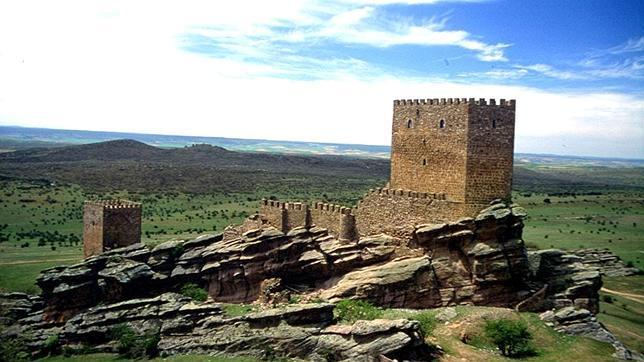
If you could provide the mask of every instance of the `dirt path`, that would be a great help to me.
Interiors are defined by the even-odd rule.
[[[625,298],[639,303],[643,303],[644,305],[644,296],[642,295],[637,294],[625,293],[609,289],[603,287],[602,286],[601,291],[612,294],[621,296]]]
[[[36,260],[15,261],[9,262],[0,262],[0,266],[12,265],[33,264],[43,263],[56,262],[58,262],[79,261],[81,259],[77,258],[68,258],[64,259],[58,259]]]

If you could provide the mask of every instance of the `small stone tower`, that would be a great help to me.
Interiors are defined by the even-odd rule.
[[[488,102],[484,99],[477,100],[472,99],[461,99],[395,100],[394,107],[392,137],[391,172],[390,188],[440,194],[445,194],[447,200],[469,204],[486,204],[495,199],[505,199],[511,195],[515,120],[515,101],[501,99],[498,105],[493,98]]]
[[[111,249],[130,245],[141,242],[141,204],[125,200],[108,200],[106,201],[86,201],[84,205],[84,213],[83,222],[84,226],[83,237],[84,256],[87,257],[98,254]]]

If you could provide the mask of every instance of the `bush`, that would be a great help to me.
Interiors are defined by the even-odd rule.
[[[181,294],[183,295],[191,298],[198,301],[204,301],[207,299],[208,295],[206,291],[204,289],[193,283],[189,283],[184,285],[181,289]]]
[[[128,358],[137,358],[154,357],[158,355],[158,343],[160,339],[158,332],[147,332],[143,334],[136,333],[131,327],[125,324],[121,324],[114,327],[110,330],[110,337],[114,340],[118,342],[118,353],[122,356]]]
[[[371,320],[376,319],[382,316],[382,310],[366,301],[360,300],[343,300],[336,304],[334,312],[336,318],[339,322],[352,323],[358,320]]]
[[[525,322],[506,319],[486,321],[485,328],[486,337],[490,339],[499,349],[504,356],[515,357],[529,355],[534,353],[534,349],[531,343],[532,336],[528,330]]]
[[[614,302],[614,298],[612,296],[608,295],[603,295],[603,297],[602,298],[604,302],[612,304]]]
[[[0,339],[0,361],[5,361],[9,362],[18,361],[25,361],[29,360],[29,356],[28,349],[26,343],[24,339],[20,337],[16,338]]]
[[[435,317],[429,313],[420,313],[409,317],[414,320],[420,322],[420,327],[422,331],[424,336],[430,336],[437,324]]]
[[[57,334],[53,334],[48,336],[44,343],[44,351],[49,354],[58,354],[60,351],[60,344],[59,335]]]

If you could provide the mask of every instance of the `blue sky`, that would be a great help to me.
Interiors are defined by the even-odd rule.
[[[517,152],[644,158],[644,1],[536,1],[344,0],[232,1],[35,1],[5,1],[0,4],[0,124],[60,128],[371,144],[389,144],[392,99],[403,98],[517,98]]]

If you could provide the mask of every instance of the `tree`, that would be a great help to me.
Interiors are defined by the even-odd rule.
[[[485,334],[499,349],[504,356],[515,356],[526,355],[534,353],[534,349],[531,344],[532,336],[528,330],[525,322],[506,319],[486,321],[485,330]]]

